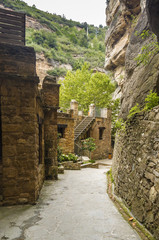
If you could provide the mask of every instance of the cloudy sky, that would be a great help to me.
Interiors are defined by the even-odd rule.
[[[90,24],[94,24],[95,26],[99,26],[101,23],[104,27],[106,25],[105,22],[105,16],[106,0],[22,0],[25,2],[29,5],[31,6],[35,3],[36,7],[42,10],[47,11],[51,13],[55,13],[59,15],[65,15],[67,19],[70,19],[75,20],[81,22],[86,22]]]

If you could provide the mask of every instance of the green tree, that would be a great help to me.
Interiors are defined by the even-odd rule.
[[[95,140],[96,139],[89,137],[91,138],[88,138],[82,141],[82,146],[83,150],[88,150],[89,152],[89,159],[91,156],[91,152],[95,150],[96,149]]]
[[[68,71],[65,78],[61,83],[60,96],[60,105],[65,111],[68,107],[69,109],[70,101],[75,98],[77,102],[78,100],[79,106],[79,110],[83,110],[86,114],[88,111],[89,106],[92,102],[93,103],[98,107],[104,108],[105,107],[112,107],[113,105],[112,94],[113,93],[115,89],[115,85],[111,82],[111,80],[109,76],[103,73],[98,73],[100,72],[95,73],[94,74],[92,70],[89,70],[89,66],[86,62],[82,67],[82,69],[78,69],[74,72]]]

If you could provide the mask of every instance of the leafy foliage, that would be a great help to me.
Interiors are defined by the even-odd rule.
[[[96,27],[93,25],[89,25],[85,22],[86,23],[81,23],[71,20],[67,20],[65,16],[62,16],[42,11],[38,9],[34,5],[31,7],[21,0],[0,0],[0,4],[3,4],[4,6],[20,12],[24,12],[28,16],[35,18],[37,21],[45,26],[45,30],[37,30],[29,28],[26,33],[26,44],[29,46],[34,47],[35,51],[40,53],[44,53],[45,57],[49,59],[52,59],[61,63],[70,64],[74,70],[81,68],[81,61],[83,65],[85,61],[89,62],[92,68],[97,67],[104,67],[105,51],[104,40],[107,27],[100,26]],[[88,30],[88,36],[87,33],[87,28]],[[83,62],[80,60],[83,59]]]
[[[69,155],[63,154],[61,154],[58,159],[58,162],[72,161],[75,163],[76,162],[77,162],[78,157],[75,155],[71,153],[67,154]]]
[[[136,113],[140,113],[141,111],[141,110],[138,103],[133,107],[131,108],[127,117],[129,119],[133,117]]]
[[[153,56],[159,52],[159,45],[157,41],[156,37],[154,33],[150,33],[149,30],[145,30],[138,36],[140,37],[142,38],[140,39],[145,39],[149,37],[153,38],[151,39],[153,40],[148,43],[149,44],[144,45],[141,49],[141,53],[139,54],[138,55],[135,59],[135,62],[136,60],[138,65],[142,64],[146,66],[150,61]],[[135,34],[137,37],[138,35],[138,33],[137,31]]]
[[[90,137],[91,138],[88,138],[82,141],[82,149],[84,150],[88,150],[89,152],[89,157],[90,157],[92,150],[93,152],[96,148],[95,141],[95,139]]]
[[[157,93],[151,91],[153,90],[151,90],[145,99],[145,105],[144,110],[150,110],[154,107],[158,105],[159,105],[159,95],[158,97]]]
[[[89,70],[89,66],[86,62],[82,67],[82,69],[79,69],[74,72],[68,71],[64,80],[59,83],[61,83],[60,96],[60,106],[65,110],[69,108],[70,102],[73,98],[77,100],[79,105],[79,110],[83,110],[86,114],[88,111],[89,105],[93,103],[98,107],[109,107],[109,108],[113,106],[114,101],[112,101],[112,94],[115,90],[115,86],[111,81],[110,77],[106,74],[97,72],[95,73],[94,74],[92,70]]]
[[[67,69],[65,68],[59,68],[57,67],[52,70],[48,70],[47,73],[50,75],[59,77],[60,76],[65,76],[67,72]]]

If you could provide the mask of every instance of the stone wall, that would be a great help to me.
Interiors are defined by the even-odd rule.
[[[95,118],[95,120],[94,124],[93,124],[91,129],[90,136],[95,139],[96,148],[91,154],[91,159],[104,159],[108,158],[109,154],[112,153],[111,142],[111,111],[108,110],[108,114],[107,118]],[[100,137],[100,128],[102,132],[103,131],[101,140]]]
[[[44,113],[45,111],[44,128],[45,148],[45,175],[46,179],[56,179],[58,178],[58,174],[57,153],[57,110],[59,107],[59,89],[60,85],[56,83],[56,78],[55,78],[48,76],[44,79],[43,83],[42,94],[42,98],[44,102]]]
[[[79,163],[74,163],[71,161],[67,161],[69,162],[64,162],[63,161],[62,166],[64,166],[64,169],[67,170],[80,170],[81,168],[81,164]]]
[[[71,114],[62,113],[58,113],[58,120],[57,118],[58,125],[65,125],[66,127],[64,129],[64,136],[61,138],[59,138],[59,145],[62,149],[63,154],[74,153],[74,119]]]
[[[159,239],[159,159],[159,107],[155,107],[152,111],[138,115],[132,119],[127,127],[125,132],[119,132],[118,136],[116,140],[113,161],[113,174],[115,181],[115,193],[123,199],[126,204],[131,210],[134,215],[140,222],[146,226],[155,237],[157,239]]]
[[[32,48],[13,46],[5,44],[0,44],[0,58],[1,66],[0,70],[1,96],[1,120],[2,124],[1,127],[2,137],[1,141],[2,147],[2,165],[1,184],[2,188],[1,192],[2,196],[1,203],[8,205],[9,204],[34,203],[39,193],[44,177],[44,169],[42,165],[39,165],[39,148],[37,140],[38,137],[37,132],[37,112],[41,111],[36,108],[36,99],[38,92],[37,86],[39,81],[35,71],[35,53]]]
[[[0,44],[0,113],[0,205],[8,205],[30,203],[35,203],[39,195],[43,182],[45,178],[53,179],[57,179],[57,111],[59,103],[59,86],[56,82],[56,79],[46,77],[43,83],[43,89],[39,92],[38,87],[39,79],[36,74],[36,62],[35,53],[33,48]],[[44,149],[44,143],[45,145],[45,152]]]

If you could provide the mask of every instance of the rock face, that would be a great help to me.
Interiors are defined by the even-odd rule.
[[[38,76],[40,80],[40,84],[42,85],[43,80],[47,74],[47,71],[50,70],[51,70],[57,67],[60,68],[66,68],[68,70],[72,70],[72,66],[69,64],[62,64],[56,61],[47,59],[43,53],[36,53],[36,71]],[[46,31],[52,31],[44,25],[40,24],[38,21],[33,18],[27,16],[26,19],[26,27],[28,28],[32,28],[36,30],[38,30],[42,29]]]
[[[119,96],[121,96],[121,107],[120,116],[125,120],[131,108],[137,103],[144,106],[144,100],[151,89],[159,93],[159,52],[153,55],[146,66],[137,64],[135,57],[141,53],[141,48],[150,44],[149,51],[153,49],[152,43],[155,43],[159,37],[159,26],[158,1],[150,0],[137,1],[119,0],[121,1],[110,0],[107,9],[107,24],[110,26],[106,36],[106,61],[105,65],[106,69],[114,72],[114,77],[119,86],[117,90]],[[159,124],[159,106],[146,113],[139,114],[130,121],[125,132],[121,132],[116,139],[113,160],[113,174],[115,181],[115,193],[122,198],[125,203],[131,210],[136,218],[147,227],[157,240],[159,237],[159,230],[158,226],[159,222],[159,186],[159,163],[158,159],[159,147],[158,140]],[[142,38],[141,35],[145,30],[149,30],[149,36]],[[152,31],[157,35],[156,39],[153,38]]]
[[[107,12],[107,24],[109,25],[109,29],[106,35],[106,57],[105,66],[106,70],[112,70],[114,73],[114,77],[118,84],[120,89],[117,90],[119,98],[121,96],[121,117],[126,118],[129,111],[136,103],[143,104],[145,98],[149,91],[149,90],[157,88],[158,80],[158,74],[156,70],[159,66],[158,56],[154,56],[151,60],[147,66],[140,65],[138,66],[135,58],[141,51],[142,46],[146,45],[153,40],[151,36],[144,39],[141,38],[140,35],[143,31],[149,29],[149,25],[148,20],[147,13],[145,9],[145,1],[135,1],[134,0],[132,4],[131,1],[124,0],[117,1],[111,0],[108,5],[106,12]]]

